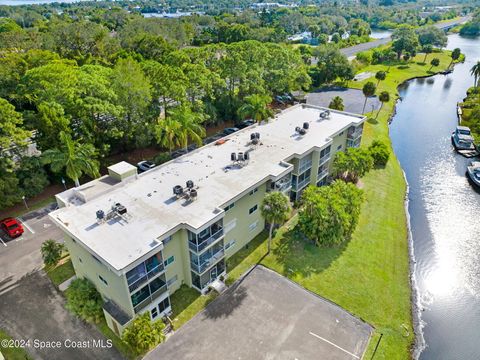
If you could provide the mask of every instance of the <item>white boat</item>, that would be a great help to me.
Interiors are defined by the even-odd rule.
[[[467,165],[467,173],[469,177],[472,181],[475,184],[480,187],[480,162],[478,161],[472,161],[468,167]]]
[[[465,126],[457,126],[455,130],[452,134],[452,142],[456,149],[459,150],[475,150],[474,139],[469,128]]]

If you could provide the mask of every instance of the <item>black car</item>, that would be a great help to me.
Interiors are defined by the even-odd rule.
[[[239,128],[233,127],[229,128],[225,128],[223,131],[223,135],[227,136],[228,135],[232,134],[237,131],[239,130]]]
[[[236,125],[237,128],[242,129],[250,126],[256,123],[255,122],[253,119],[248,119],[246,120],[245,120]]]

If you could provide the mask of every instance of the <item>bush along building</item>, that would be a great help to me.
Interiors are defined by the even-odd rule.
[[[136,315],[148,312],[153,320],[171,313],[170,297],[183,283],[205,294],[212,282],[228,276],[225,260],[244,247],[265,228],[265,224],[260,212],[260,205],[266,193],[272,191],[284,192],[294,203],[308,185],[320,186],[326,183],[334,154],[347,148],[359,146],[365,117],[308,105],[300,104],[285,110],[267,123],[251,126],[139,175],[135,167],[123,161],[108,168],[108,175],[56,195],[59,209],[51,213],[51,218],[65,231],[65,239],[77,276],[88,278],[96,287],[104,299],[104,312],[109,327],[119,335]]]

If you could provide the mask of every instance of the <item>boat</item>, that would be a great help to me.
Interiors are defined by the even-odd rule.
[[[468,167],[467,165],[467,174],[474,184],[480,187],[480,162],[478,161],[472,161]]]
[[[452,142],[454,146],[457,150],[475,150],[474,139],[469,128],[465,126],[457,126],[455,130],[452,134]]]

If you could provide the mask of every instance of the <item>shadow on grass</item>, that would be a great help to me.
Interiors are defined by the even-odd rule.
[[[277,261],[283,268],[283,273],[288,276],[295,275],[299,275],[305,277],[322,272],[330,266],[332,262],[340,256],[348,244],[348,239],[338,246],[330,247],[318,247],[311,241],[304,238],[298,230],[294,227],[284,233],[278,246],[273,251]]]

